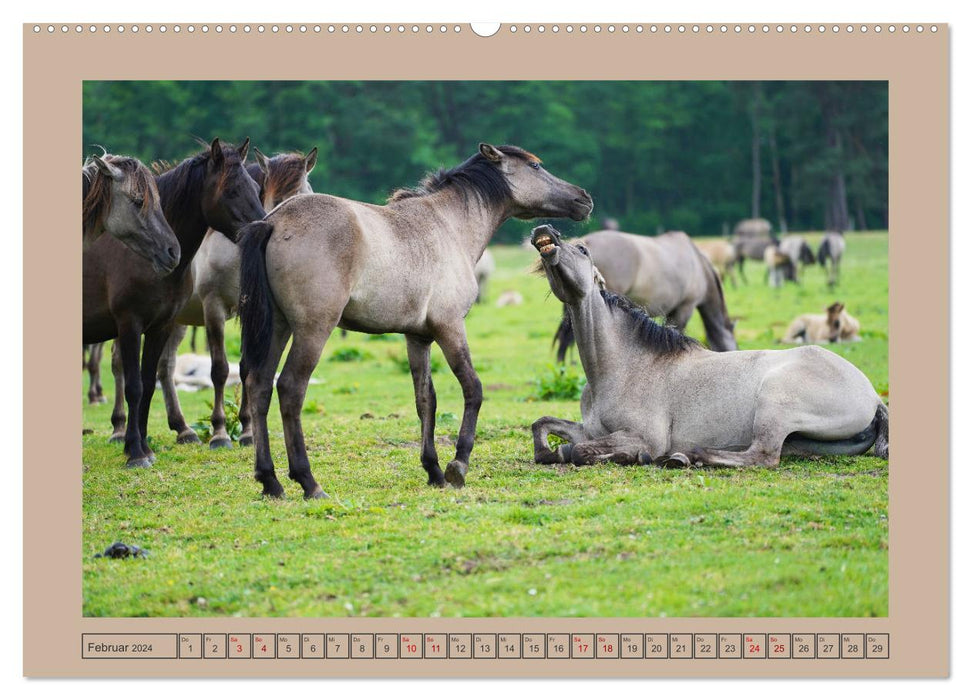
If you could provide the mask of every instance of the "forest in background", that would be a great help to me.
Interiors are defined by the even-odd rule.
[[[200,150],[193,136],[237,142],[247,137],[265,153],[319,148],[319,158],[310,179],[315,191],[381,204],[395,188],[415,185],[427,171],[454,166],[475,152],[479,141],[517,145],[537,154],[552,173],[591,192],[596,206],[591,223],[558,222],[571,236],[597,227],[606,216],[617,220],[623,230],[647,234],[682,229],[693,235],[720,235],[744,217],[767,217],[776,231],[888,229],[888,82],[698,81],[629,82],[611,81],[85,81],[83,88],[82,157],[99,152],[96,145],[149,162],[158,159],[176,161]],[[517,242],[525,231],[522,223],[509,222],[496,234],[496,242]]]

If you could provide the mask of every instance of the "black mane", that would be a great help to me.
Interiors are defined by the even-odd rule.
[[[487,205],[496,205],[507,201],[512,195],[510,185],[500,170],[479,152],[457,166],[449,169],[441,169],[425,177],[418,187],[412,189],[406,188],[397,190],[389,197],[389,202],[427,195],[451,186],[459,190],[467,202],[470,196],[474,196]],[[534,155],[516,146],[505,145],[497,147],[503,154],[531,161],[538,160]]]
[[[702,347],[698,341],[685,335],[675,328],[656,323],[649,314],[626,297],[602,289],[600,293],[610,311],[619,310],[626,314],[631,324],[632,334],[643,344],[659,355],[679,354],[694,348]]]

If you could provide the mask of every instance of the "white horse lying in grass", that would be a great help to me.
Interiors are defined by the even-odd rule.
[[[554,228],[542,225],[533,230],[532,241],[541,254],[542,264],[554,295],[565,304],[575,330],[579,355],[588,381],[581,398],[582,424],[546,416],[532,424],[535,462],[589,464],[608,460],[617,464],[656,463],[667,467],[700,464],[717,466],[778,465],[781,455],[860,455],[871,448],[879,458],[889,455],[889,412],[864,374],[844,358],[815,345],[783,350],[712,352],[674,329],[661,326],[625,298],[604,291],[596,282],[599,276],[584,246],[564,244]],[[568,442],[552,451],[547,440],[551,433]]]

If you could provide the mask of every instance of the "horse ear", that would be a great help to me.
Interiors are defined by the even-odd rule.
[[[116,181],[120,181],[124,179],[125,176],[123,171],[112,164],[104,160],[98,156],[93,156],[93,159],[101,173],[106,176]]]
[[[241,161],[245,162],[248,152],[250,144],[250,140],[247,136],[242,145],[238,149],[238,151]]]
[[[260,169],[267,178],[269,175],[269,160],[258,148],[254,147],[255,156]]]
[[[211,143],[209,147],[210,149],[211,159],[214,165],[221,166],[224,160],[224,156],[219,138],[217,136]]]
[[[503,159],[503,154],[493,145],[486,143],[479,143],[479,152],[487,159],[493,162],[498,162]]]
[[[313,170],[316,164],[317,160],[318,150],[316,145],[305,158],[305,167],[308,174]]]

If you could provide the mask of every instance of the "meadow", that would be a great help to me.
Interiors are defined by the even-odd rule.
[[[483,304],[473,308],[467,320],[469,342],[485,395],[465,490],[429,488],[419,461],[419,430],[403,338],[396,336],[334,335],[325,348],[304,408],[304,427],[314,473],[330,499],[305,503],[298,486],[286,479],[286,457],[276,400],[269,415],[273,455],[289,497],[282,501],[264,501],[252,476],[252,448],[211,451],[204,445],[176,445],[157,391],[148,430],[158,459],[153,469],[127,470],[120,445],[109,444],[111,405],[84,406],[82,520],[83,615],[90,616],[385,616],[420,617],[541,616],[652,617],[719,616],[886,616],[888,612],[888,463],[873,456],[784,460],[778,468],[660,470],[651,466],[542,466],[533,464],[530,424],[544,414],[580,420],[578,399],[541,400],[538,381],[554,379],[552,340],[562,309],[543,278],[526,273],[537,253],[515,246],[493,247],[498,266]],[[828,347],[860,367],[888,403],[888,239],[886,233],[849,233],[841,284],[831,292],[818,265],[805,271],[800,285],[767,288],[762,263],[746,262],[747,282],[724,290],[741,349],[775,348],[792,318],[841,300],[862,325],[862,342]],[[433,345],[434,380],[438,396],[437,440],[442,465],[451,458],[462,410],[461,390]],[[117,540],[149,549],[149,557],[135,560],[95,559],[93,555]],[[179,395],[190,424],[209,415],[210,390]],[[497,309],[494,301],[506,289],[522,293],[523,305]],[[238,361],[239,329],[235,320],[226,326],[231,361]],[[105,394],[112,395],[109,351],[102,366]],[[583,376],[573,351],[565,380]],[[703,338],[703,327],[695,314],[687,333]],[[78,397],[86,405],[87,376]]]

